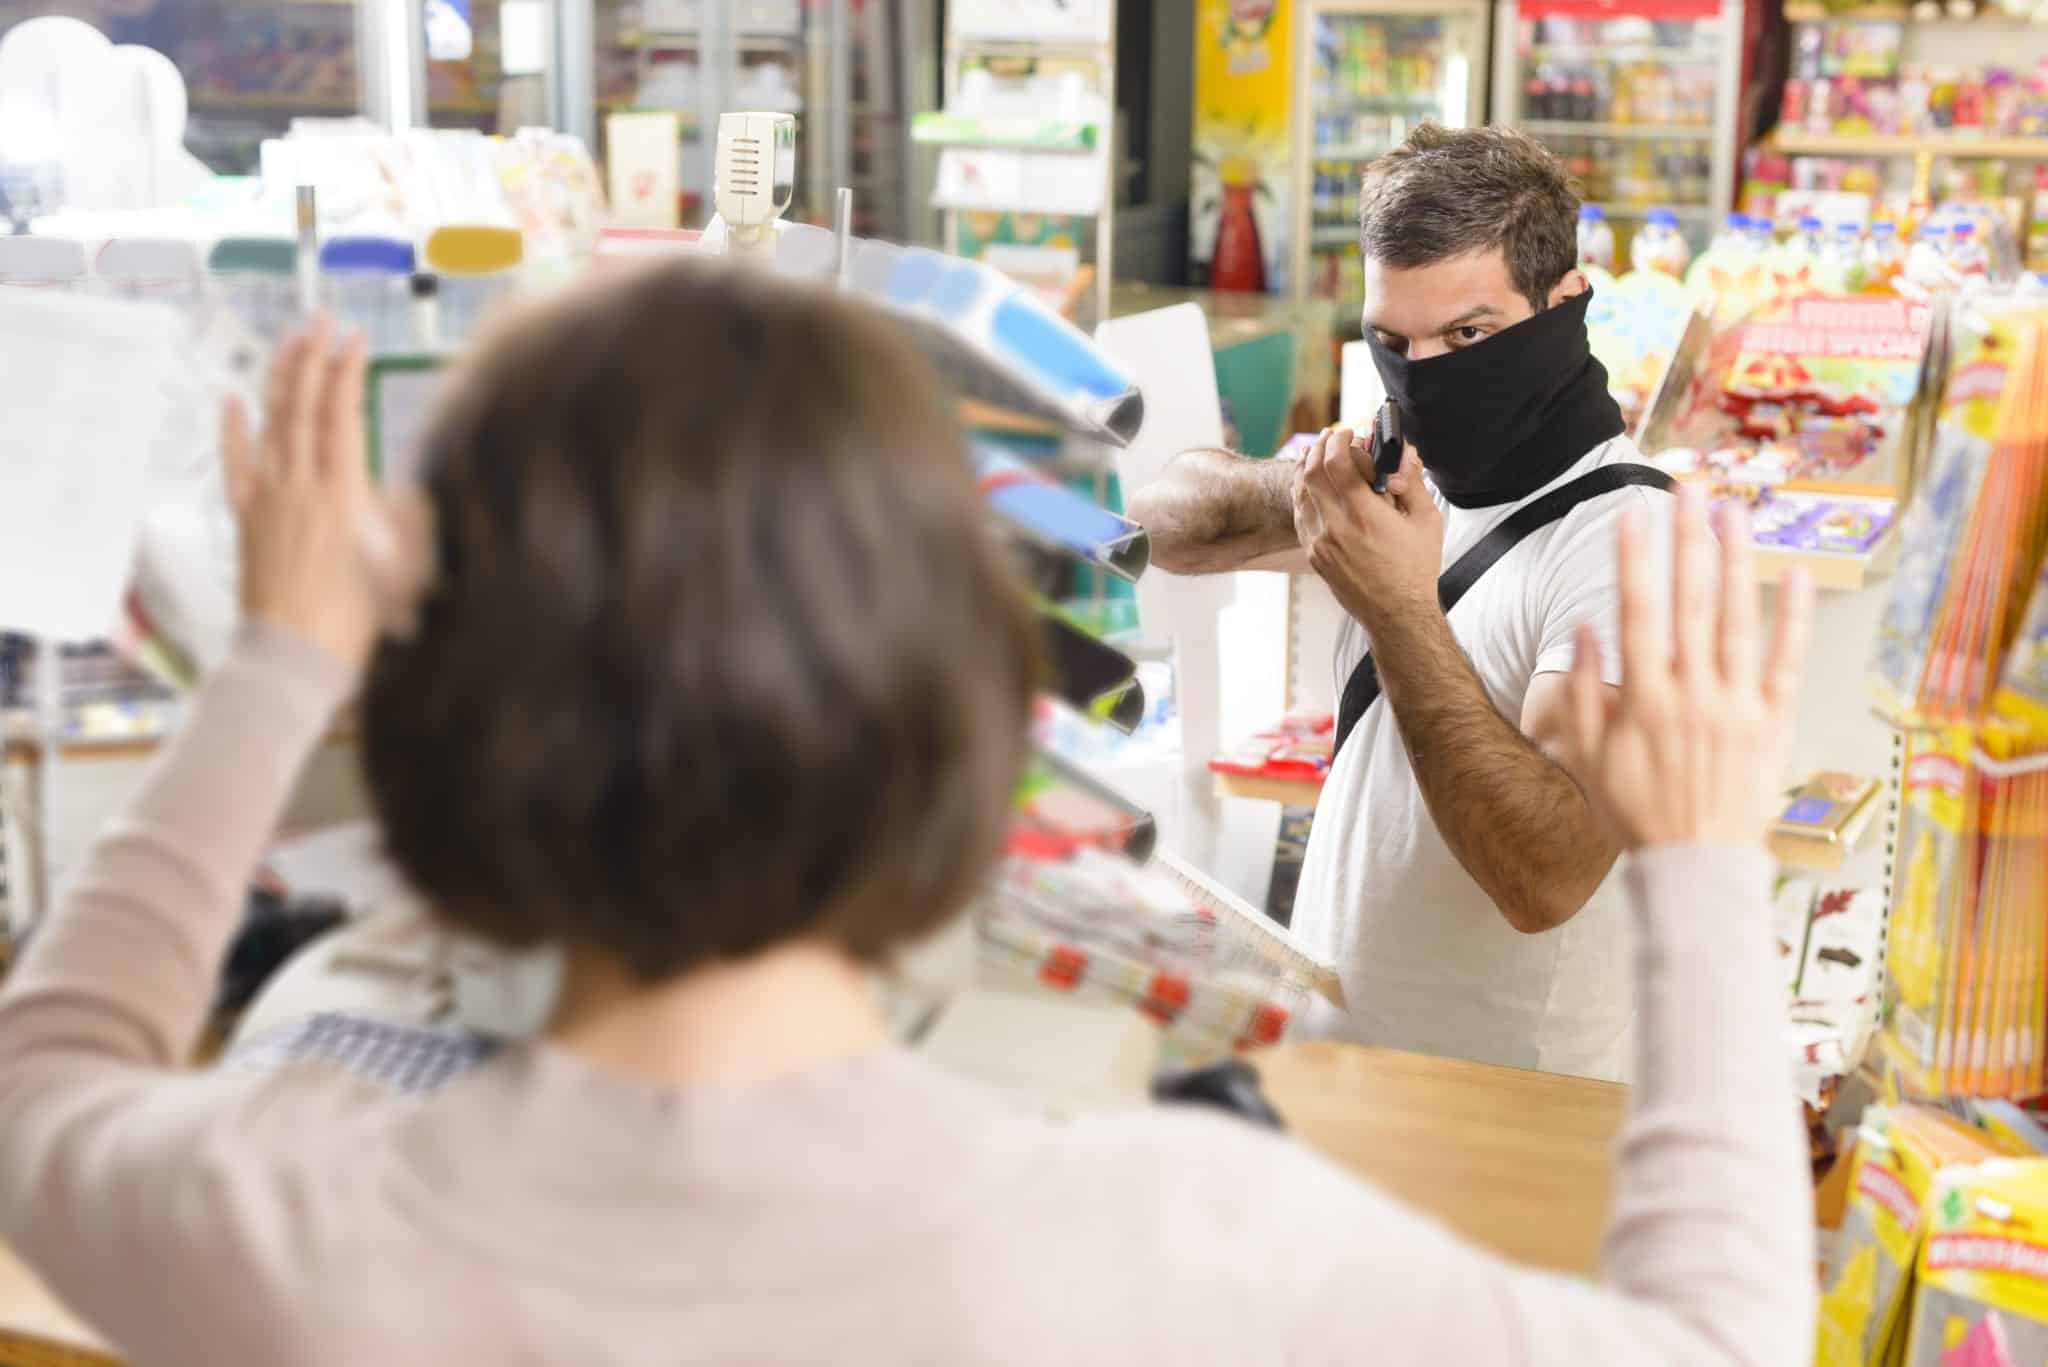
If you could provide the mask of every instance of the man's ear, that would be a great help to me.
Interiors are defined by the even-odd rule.
[[[1550,293],[1547,302],[1547,307],[1554,307],[1568,299],[1575,297],[1590,290],[1592,284],[1581,270],[1575,268],[1567,272]]]

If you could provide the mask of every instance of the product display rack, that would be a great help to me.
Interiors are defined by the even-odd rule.
[[[955,120],[955,137],[918,136],[918,141],[943,145],[931,205],[940,212],[942,249],[960,252],[966,214],[1054,215],[1088,221],[1092,226],[1094,319],[1109,318],[1117,189],[1115,0],[1095,0],[1085,5],[995,7],[955,3],[947,7],[941,94],[944,113]],[[1084,71],[1101,120],[1088,132],[1063,128],[1067,136],[1049,142],[1038,129],[977,128],[970,112],[959,107],[964,75],[974,65],[1042,70],[1047,68]],[[1005,158],[1005,165],[990,168],[1016,183],[1012,189],[959,159],[970,148]],[[1029,191],[1035,174],[1058,183],[1074,202],[1050,204]],[[1032,36],[1043,16],[1057,13],[1065,27],[1046,26],[1042,36]],[[925,131],[940,127],[928,114],[920,121]],[[949,158],[966,172],[949,175]]]
[[[1482,123],[1487,89],[1488,38],[1486,5],[1455,0],[1303,0],[1295,12],[1293,34],[1293,105],[1287,116],[1291,140],[1289,281],[1297,301],[1313,295],[1335,299],[1341,336],[1358,336],[1363,287],[1357,220],[1358,182],[1366,164],[1398,145],[1415,125],[1430,120],[1455,128]]]
[[[1671,208],[1697,251],[1736,193],[1744,0],[1622,0],[1612,5],[1570,0],[1506,0],[1496,10],[1492,118],[1530,133],[1563,158],[1583,187],[1587,202],[1600,206],[1624,237],[1653,208]]]

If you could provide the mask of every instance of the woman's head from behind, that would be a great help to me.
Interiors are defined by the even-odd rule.
[[[384,644],[372,663],[363,708],[366,769],[393,858],[451,924],[513,946],[557,941],[604,953],[647,982],[815,934],[867,959],[935,927],[965,901],[993,855],[1023,757],[1037,642],[1031,615],[984,521],[958,428],[919,359],[889,319],[855,304],[748,272],[680,263],[603,278],[507,321],[453,378],[426,439],[425,475],[438,571],[409,638]]]

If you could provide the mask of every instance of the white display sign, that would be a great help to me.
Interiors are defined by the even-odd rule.
[[[1112,41],[1113,0],[953,0],[949,8],[949,25],[955,37],[990,40],[1107,43]]]
[[[190,466],[204,398],[200,369],[191,364],[192,333],[184,316],[166,305],[96,299],[49,290],[9,287],[0,314],[0,409],[8,414],[7,458],[0,462],[0,628],[74,641],[102,638],[117,623],[140,527],[152,503],[164,492],[170,466]]]

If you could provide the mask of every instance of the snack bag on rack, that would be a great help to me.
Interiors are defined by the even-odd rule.
[[[1954,1014],[1958,980],[1965,968],[1958,922],[1966,902],[1963,873],[1967,862],[1970,810],[1969,765],[1971,734],[1967,727],[1957,727],[1908,741],[1903,782],[1899,854],[1887,946],[1888,1046],[1916,1092],[1936,1095],[1954,1058]]]
[[[1909,1333],[1902,1361],[1905,1367],[2030,1367],[2048,1360],[2048,1160],[1995,1159],[1939,1173],[1927,1206],[1928,1228],[1919,1254]]]
[[[1899,559],[1879,629],[1871,677],[1873,701],[1894,719],[1907,720],[1918,713],[1926,667],[1939,619],[1943,616],[1958,546],[1978,501],[1992,451],[1989,440],[1971,435],[1960,424],[1944,423],[1938,430],[1929,472],[1915,493],[1901,525]]]
[[[1926,1201],[1940,1171],[2009,1152],[1990,1136],[1928,1106],[1873,1107],[1864,1118],[1852,1162],[1848,1200],[1833,1263],[1820,1296],[1815,1367],[1877,1367],[1888,1360],[1888,1349],[1903,1320],[1911,1277],[1926,1222]]]
[[[2001,682],[1991,701],[1994,715],[2029,742],[2030,748],[2048,747],[2048,561],[2044,563],[2035,583],[2019,631],[2009,649]]]
[[[1631,421],[1641,411],[1671,363],[1692,314],[1692,299],[1684,286],[1672,276],[1659,270],[1634,270],[1623,276],[1604,292],[1596,290],[1587,318],[1588,346],[1608,373],[1610,391]]]

